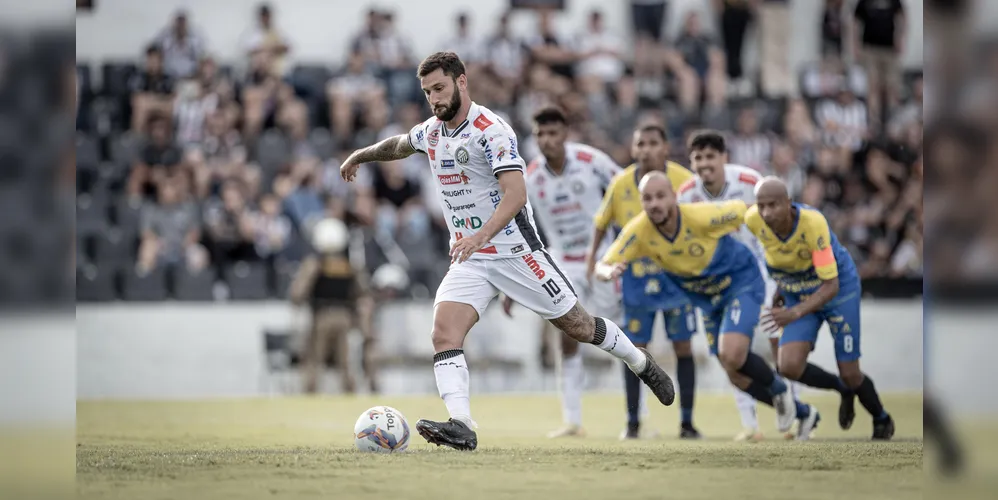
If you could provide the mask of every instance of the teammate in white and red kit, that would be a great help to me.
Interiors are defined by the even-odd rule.
[[[470,100],[464,64],[453,52],[437,52],[423,60],[417,70],[423,92],[435,116],[412,128],[408,134],[397,135],[351,154],[340,168],[344,180],[353,180],[361,163],[395,160],[420,152],[426,154],[440,191],[442,209],[449,222],[452,264],[436,293],[433,322],[434,370],[438,390],[451,418],[446,421],[418,420],[415,428],[428,442],[461,450],[474,450],[478,444],[470,409],[470,376],[463,350],[464,338],[492,300],[501,292],[543,317],[575,340],[590,343],[623,360],[665,405],[671,405],[676,395],[672,381],[647,352],[636,347],[611,320],[591,316],[579,303],[571,283],[544,248],[535,229],[515,133],[498,115]]]
[[[544,107],[533,115],[533,134],[543,155],[527,166],[526,179],[529,199],[540,227],[546,238],[547,248],[573,284],[581,302],[587,309],[620,325],[622,313],[620,295],[614,283],[604,282],[587,283],[585,261],[593,236],[591,228],[593,218],[599,209],[604,194],[612,178],[622,170],[607,154],[591,146],[567,141],[568,122],[564,113],[556,107]],[[567,335],[562,334],[561,385],[561,398],[564,427],[550,433],[548,437],[577,436],[585,435],[582,426],[582,394],[584,386],[584,372],[582,356],[578,342]],[[601,252],[605,251],[613,241],[611,235],[607,235],[599,247]],[[512,300],[507,297],[503,308],[509,313]]]

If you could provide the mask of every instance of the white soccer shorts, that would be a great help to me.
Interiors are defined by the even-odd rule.
[[[550,255],[542,249],[519,257],[487,260],[473,260],[452,264],[437,290],[434,305],[447,301],[467,304],[473,307],[481,318],[489,303],[501,292],[545,319],[554,319],[566,315],[578,301],[574,288]]]

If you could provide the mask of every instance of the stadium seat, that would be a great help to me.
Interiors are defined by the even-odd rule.
[[[104,268],[89,264],[85,264],[76,268],[76,297],[78,301],[89,302],[111,301],[117,298],[115,287],[115,274],[112,270],[113,268]]]
[[[106,197],[98,195],[94,196],[88,193],[77,195],[76,218],[76,224],[77,232],[81,234],[93,234],[104,230],[107,225],[106,202]]]
[[[326,85],[331,77],[331,72],[327,67],[320,65],[297,65],[292,69],[291,78],[296,91],[300,96],[308,98],[317,98],[321,99],[325,94]]]
[[[119,265],[128,265],[135,262],[136,234],[134,231],[126,230],[119,228],[112,228],[95,235],[93,242],[94,246],[93,251],[93,257],[96,264],[100,265],[106,265],[110,264]]]
[[[327,160],[331,158],[336,150],[329,130],[324,128],[315,128],[309,135],[309,142],[322,160]]]
[[[196,272],[192,272],[184,267],[181,267],[174,270],[173,275],[173,294],[175,299],[183,301],[211,301],[214,299],[213,288],[215,281],[215,275],[214,271],[210,269],[206,269]]]
[[[274,172],[280,169],[290,160],[292,153],[290,142],[279,130],[269,129],[263,133],[256,147],[256,162],[266,171]]]
[[[140,225],[142,208],[142,201],[126,196],[120,198],[114,207],[114,221],[118,227],[130,232],[137,233]]]
[[[101,69],[102,75],[102,95],[125,99],[130,95],[129,81],[137,72],[137,68],[135,64],[126,62],[108,62],[103,64]]]
[[[110,153],[110,160],[122,167],[129,167],[136,159],[142,147],[142,138],[135,134],[130,132],[126,132],[111,140]]]
[[[266,267],[261,263],[237,262],[226,267],[223,274],[230,289],[230,298],[234,300],[261,300],[269,298],[268,275]]]
[[[122,296],[125,300],[132,301],[162,301],[168,298],[165,269],[157,268],[144,275],[139,275],[133,266],[129,266],[123,274]]]
[[[261,391],[266,394],[293,394],[298,392],[298,377],[296,373],[292,373],[291,369],[299,364],[298,356],[294,352],[292,345],[293,332],[264,330],[263,335],[263,352],[266,362],[266,368],[261,380]]]

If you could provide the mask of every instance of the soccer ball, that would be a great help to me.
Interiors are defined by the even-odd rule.
[[[393,408],[386,406],[377,406],[367,410],[361,414],[356,423],[354,431],[355,445],[358,450],[364,452],[390,453],[405,451],[409,445],[410,437],[409,426],[404,416]]]

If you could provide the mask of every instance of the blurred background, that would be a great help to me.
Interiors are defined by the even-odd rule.
[[[695,128],[712,127],[728,133],[731,161],[786,179],[796,200],[820,208],[858,263],[868,301],[864,311],[864,362],[884,391],[920,391],[922,325],[923,167],[922,2],[685,0],[616,2],[440,1],[429,11],[412,2],[350,2],[223,0],[212,2],[99,0],[78,3],[76,57],[76,257],[79,398],[171,398],[339,391],[434,392],[429,339],[432,297],[447,267],[447,230],[423,156],[363,167],[359,181],[348,185],[338,177],[339,162],[355,149],[406,131],[429,115],[414,73],[419,60],[436,50],[455,50],[467,64],[471,96],[515,126],[528,161],[540,154],[530,135],[530,115],[543,104],[560,104],[572,120],[572,139],[599,147],[626,167],[631,133],[636,124],[654,120],[668,127],[674,160],[686,165],[685,139]],[[469,338],[477,392],[555,390],[554,350],[536,317],[523,310],[509,319],[492,307]],[[589,389],[620,390],[619,373],[605,357],[588,351]],[[331,252],[314,246],[319,221],[338,220],[350,235],[345,250]],[[699,384],[706,390],[729,390],[725,378],[698,339]],[[974,277],[995,264],[985,247],[960,272]],[[829,342],[821,342],[816,357],[833,366]],[[671,348],[659,340],[652,349],[661,355]]]

